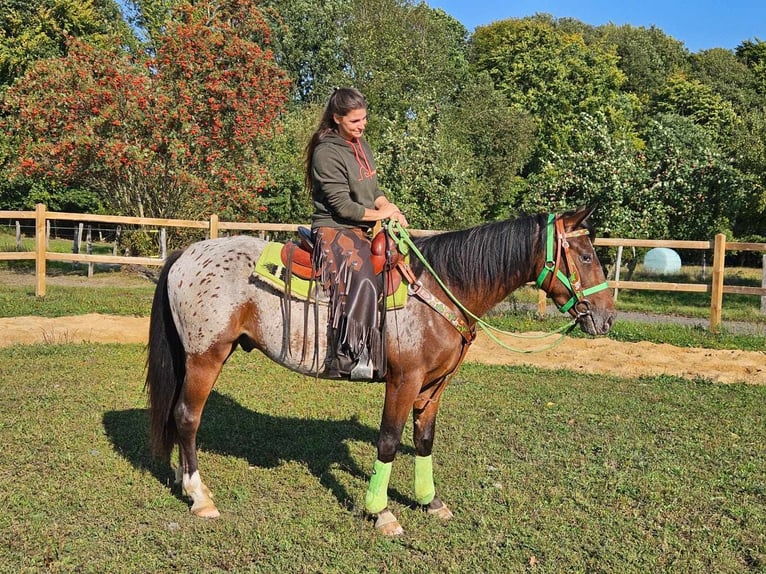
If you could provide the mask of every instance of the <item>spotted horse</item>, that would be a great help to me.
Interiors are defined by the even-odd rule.
[[[406,421],[412,412],[415,458],[413,499],[429,513],[446,521],[453,513],[435,492],[432,458],[440,396],[465,357],[479,318],[521,286],[534,281],[558,307],[571,314],[582,331],[591,335],[605,335],[615,320],[614,302],[592,244],[588,207],[560,214],[538,214],[415,239],[413,243],[430,268],[413,258],[413,293],[404,307],[389,311],[387,335],[387,369],[381,421],[377,441],[377,452],[365,497],[365,506],[380,533],[399,536],[404,530],[388,506],[388,481]],[[306,304],[296,298],[285,305],[284,297],[271,286],[254,278],[253,268],[268,242],[247,235],[199,241],[169,257],[160,275],[152,305],[148,350],[146,387],[149,399],[150,435],[153,451],[167,462],[174,447],[179,446],[179,464],[175,474],[195,516],[214,518],[220,515],[198,468],[196,438],[203,409],[227,358],[240,346],[247,351],[256,349],[293,371],[316,377],[317,364],[324,365],[328,346],[326,309],[318,304],[316,321],[292,321],[286,333],[284,315],[301,316]],[[309,348],[307,353],[285,353],[285,345]],[[326,375],[320,367],[318,377]]]

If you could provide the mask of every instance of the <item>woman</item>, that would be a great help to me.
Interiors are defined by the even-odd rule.
[[[389,202],[377,184],[375,165],[370,148],[362,136],[367,122],[367,104],[362,94],[354,88],[338,88],[331,96],[318,127],[307,145],[305,161],[305,184],[312,194],[315,210],[312,219],[314,242],[314,268],[319,272],[320,282],[330,297],[330,338],[332,346],[328,353],[327,373],[332,377],[379,378],[385,374],[385,347],[378,310],[378,295],[371,260],[371,232],[376,222],[393,218],[405,227],[408,221],[395,204]]]

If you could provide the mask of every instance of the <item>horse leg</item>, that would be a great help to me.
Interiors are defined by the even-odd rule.
[[[181,483],[183,494],[192,500],[191,512],[197,516],[208,518],[217,518],[220,514],[212,500],[212,494],[206,485],[202,482],[198,468],[198,462],[196,448],[196,437],[205,404],[229,352],[222,353],[211,350],[202,355],[192,355],[187,358],[185,380],[174,410],[179,440],[179,466],[176,472],[176,481]]]
[[[397,536],[403,534],[403,529],[395,516],[388,507],[387,489],[394,458],[401,442],[402,433],[408,416],[418,392],[418,386],[411,383],[404,384],[397,378],[390,375],[386,385],[386,390],[383,413],[377,445],[377,458],[374,464],[373,471],[365,498],[365,507],[368,513],[376,517],[375,528],[383,534],[390,536]],[[410,374],[409,379],[415,379]]]
[[[449,508],[436,494],[433,476],[432,453],[435,431],[436,418],[439,407],[439,398],[446,385],[446,380],[440,380],[428,389],[423,391],[416,401],[413,410],[413,439],[416,453],[415,460],[415,470],[414,489],[416,502],[426,508],[429,514],[448,521],[453,515]]]

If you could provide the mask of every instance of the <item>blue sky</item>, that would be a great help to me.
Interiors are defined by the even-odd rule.
[[[545,13],[557,18],[571,17],[590,25],[597,26],[611,22],[617,25],[628,24],[638,27],[649,27],[653,25],[684,44],[692,52],[713,48],[734,49],[745,40],[766,40],[766,0],[664,0],[488,0],[425,0],[431,8],[440,8],[461,22],[471,33],[476,26],[486,25],[498,20],[531,16],[537,13]]]

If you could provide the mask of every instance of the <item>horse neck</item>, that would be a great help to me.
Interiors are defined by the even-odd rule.
[[[542,220],[540,216],[530,216],[513,221],[497,222],[462,231],[454,232],[423,240],[421,245],[425,255],[455,298],[474,315],[481,316],[499,303],[520,286],[535,279],[544,258],[541,230]],[[436,293],[442,292],[435,281],[428,280],[427,287],[436,289]],[[421,273],[421,278],[426,279],[428,273]]]
[[[508,281],[491,289],[485,288],[478,288],[464,287],[453,291],[460,303],[474,315],[481,317],[507,298],[510,294],[523,285],[535,279],[529,275],[515,274],[509,276]]]

